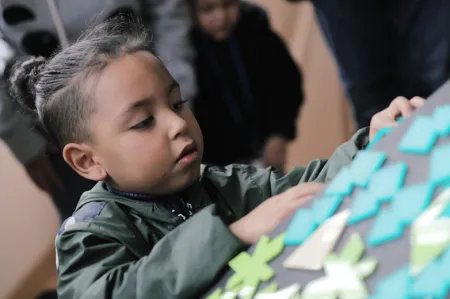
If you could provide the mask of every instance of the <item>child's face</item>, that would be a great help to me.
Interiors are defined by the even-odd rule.
[[[194,10],[197,22],[201,29],[216,40],[225,40],[230,34],[238,20],[239,8],[239,0],[195,0]]]
[[[141,52],[125,56],[111,63],[96,80],[94,87],[95,109],[89,121],[89,126],[93,141],[84,147],[84,158],[78,158],[78,164],[83,165],[85,177],[96,180],[110,179],[115,187],[124,191],[163,194],[177,192],[192,184],[199,177],[200,165],[203,152],[203,142],[200,129],[191,111],[182,105],[179,87],[160,61],[150,53]]]

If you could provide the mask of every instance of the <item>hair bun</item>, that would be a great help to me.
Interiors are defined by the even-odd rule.
[[[15,100],[24,108],[33,112],[37,113],[36,102],[36,85],[40,77],[40,74],[47,61],[45,58],[28,56],[17,59],[12,69],[10,80],[10,93],[14,100]]]

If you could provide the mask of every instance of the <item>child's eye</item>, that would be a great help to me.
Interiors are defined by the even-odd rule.
[[[185,100],[181,100],[183,101],[180,101],[176,103],[173,105],[173,109],[176,111],[181,111],[183,109],[184,105],[187,101]]]
[[[145,129],[149,127],[154,124],[154,120],[153,116],[150,117],[140,122],[131,128],[134,129],[140,130]]]
[[[200,8],[200,12],[205,13],[205,14],[208,13],[212,12],[215,8],[213,5],[207,5],[209,6],[204,6]]]

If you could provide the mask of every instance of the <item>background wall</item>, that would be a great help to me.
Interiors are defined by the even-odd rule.
[[[314,158],[325,158],[330,156],[336,147],[345,141],[351,136],[354,129],[350,109],[345,97],[343,89],[339,80],[336,65],[323,39],[322,34],[315,20],[314,8],[309,1],[304,1],[294,4],[289,3],[285,0],[251,0],[251,2],[258,3],[268,11],[272,26],[282,37],[287,43],[293,56],[302,69],[304,77],[305,103],[298,119],[298,137],[289,147],[287,163],[287,171],[298,165],[304,165]]]

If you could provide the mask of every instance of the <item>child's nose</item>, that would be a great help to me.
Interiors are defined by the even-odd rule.
[[[225,21],[226,17],[226,14],[224,9],[217,9],[215,12],[215,17],[216,23],[221,24]]]
[[[167,118],[167,123],[169,138],[174,139],[186,133],[187,131],[187,122],[181,117],[177,114],[172,111],[170,112],[171,116]]]

